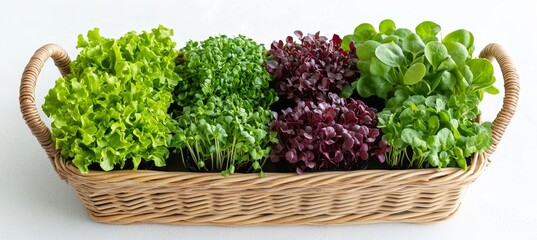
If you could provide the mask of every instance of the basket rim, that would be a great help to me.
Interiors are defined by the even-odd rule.
[[[127,170],[103,171],[91,170],[87,173],[82,173],[71,161],[65,160],[61,155],[56,155],[53,162],[60,175],[71,185],[94,183],[107,183],[102,186],[90,186],[96,188],[104,188],[108,185],[129,185],[137,184],[141,187],[155,187],[159,185],[194,188],[217,188],[235,189],[242,188],[271,189],[280,185],[292,184],[296,187],[307,189],[319,188],[342,189],[354,185],[383,184],[387,181],[412,184],[418,184],[422,182],[438,182],[440,187],[447,187],[443,185],[455,185],[467,182],[473,182],[489,164],[488,154],[483,152],[472,155],[471,163],[466,170],[454,167],[440,169],[436,168],[390,170],[386,169],[371,169],[347,171],[326,171],[306,172],[300,175],[294,173],[266,172],[264,177],[260,177],[258,173],[235,173],[229,176],[224,176],[219,172],[160,171],[156,170]],[[367,179],[367,184],[362,181],[358,183],[353,179]],[[332,183],[337,181],[346,183],[336,186]]]

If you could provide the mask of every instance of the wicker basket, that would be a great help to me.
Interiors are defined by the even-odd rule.
[[[84,175],[70,162],[60,157],[51,138],[49,129],[40,118],[34,95],[37,78],[46,60],[51,57],[63,76],[70,72],[70,60],[65,50],[53,43],[42,47],[33,55],[22,76],[20,91],[20,106],[24,119],[46,152],[59,176],[74,187],[92,219],[99,222],[119,224],[146,223],[221,225],[283,225],[306,224],[316,225],[385,222],[427,223],[448,219],[456,212],[466,189],[481,173],[488,164],[488,155],[494,151],[513,115],[518,101],[519,87],[518,76],[511,60],[502,47],[496,44],[490,44],[481,52],[481,56],[498,61],[504,77],[505,95],[502,108],[493,123],[493,145],[486,153],[475,154],[467,171],[454,168],[410,170],[369,170],[342,172],[320,172],[297,175],[293,173],[267,173],[263,179],[256,174],[235,174],[225,178],[219,173],[165,172],[145,170],[134,171],[126,170],[109,172],[91,171]]]

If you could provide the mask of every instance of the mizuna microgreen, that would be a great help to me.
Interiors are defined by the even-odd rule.
[[[263,175],[262,167],[270,152],[270,144],[276,137],[268,133],[268,124],[272,119],[268,107],[278,99],[276,93],[269,85],[272,78],[266,70],[264,64],[266,60],[267,52],[264,46],[242,35],[232,38],[222,35],[200,42],[190,41],[181,49],[176,70],[180,78],[179,83],[175,91],[179,111],[175,112],[178,128],[174,133],[172,143],[182,154],[185,147],[191,155],[199,170],[221,170],[224,176],[232,174],[240,167],[256,171]],[[183,163],[186,157],[182,155]]]

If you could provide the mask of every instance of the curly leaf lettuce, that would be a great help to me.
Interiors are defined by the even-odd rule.
[[[83,49],[71,65],[71,73],[63,78],[59,78],[46,97],[43,110],[48,116],[53,118],[52,127],[52,137],[63,156],[69,158],[84,173],[88,173],[88,166],[93,163],[98,163],[103,170],[108,171],[118,166],[122,169],[127,161],[132,161],[135,170],[142,161],[154,161],[155,166],[164,166],[169,153],[167,148],[171,139],[171,132],[175,127],[173,119],[166,112],[173,100],[172,91],[177,84],[178,77],[174,70],[177,53],[174,49],[176,44],[170,38],[173,34],[173,30],[160,26],[150,32],[143,31],[140,35],[133,31],[118,39],[106,38],[100,35],[98,27],[89,31],[86,38],[79,36],[77,48]]]

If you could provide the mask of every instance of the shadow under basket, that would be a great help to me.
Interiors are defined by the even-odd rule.
[[[518,76],[510,58],[499,44],[489,44],[480,55],[490,60],[496,58],[503,73],[505,93],[503,105],[492,125],[493,144],[486,153],[473,154],[469,168],[465,171],[457,168],[398,170],[372,170],[317,172],[298,175],[294,173],[266,173],[265,177],[254,174],[237,173],[224,178],[220,173],[169,172],[149,170],[124,170],[108,172],[92,171],[83,175],[71,162],[64,159],[58,154],[48,128],[41,119],[35,103],[35,89],[37,78],[47,59],[52,58],[63,76],[69,73],[70,60],[65,50],[55,44],[48,44],[36,51],[24,71],[20,89],[20,107],[26,122],[46,152],[59,176],[75,189],[92,219],[98,222],[119,224],[150,223],[197,225],[318,225],[387,222],[431,223],[451,218],[460,206],[464,193],[489,164],[488,156],[495,150],[516,109],[519,91]]]

